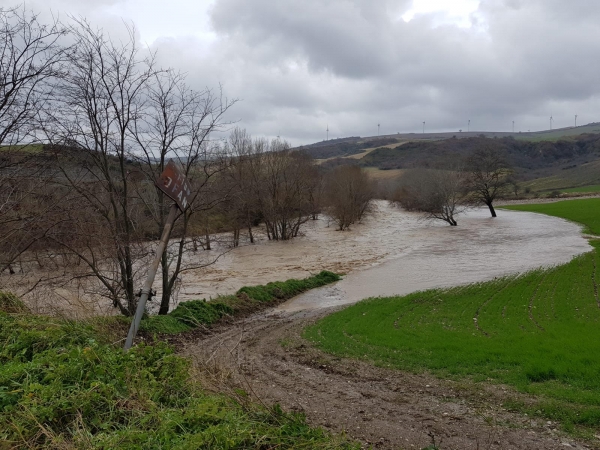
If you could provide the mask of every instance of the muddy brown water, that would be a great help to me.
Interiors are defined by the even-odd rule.
[[[580,226],[562,219],[533,213],[500,210],[497,218],[491,218],[487,209],[479,208],[467,212],[459,218],[459,227],[453,227],[420,219],[418,215],[397,211],[397,221],[388,225],[394,229],[394,234],[383,236],[372,235],[370,239],[388,242],[390,249],[385,260],[374,266],[351,272],[338,283],[305,293],[280,306],[277,311],[292,311],[341,305],[356,302],[367,297],[401,295],[421,290],[484,281],[509,274],[520,273],[541,267],[565,263],[577,255],[592,250],[587,240],[581,236]]]
[[[179,302],[235,293],[240,287],[309,276],[323,270],[346,274],[341,282],[302,295],[281,306],[275,312],[294,311],[347,304],[372,296],[404,294],[417,290],[486,280],[498,276],[566,262],[576,255],[588,251],[591,247],[581,235],[579,226],[564,220],[532,213],[499,211],[499,218],[491,219],[486,209],[476,209],[459,216],[459,227],[451,227],[440,221],[424,221],[419,214],[407,212],[381,201],[375,203],[375,212],[359,224],[353,225],[350,231],[340,232],[324,218],[306,223],[302,229],[302,235],[292,241],[282,242],[269,241],[260,227],[254,230],[257,243],[252,245],[245,241],[241,247],[230,249],[230,234],[214,236],[213,251],[186,252],[184,266],[190,269],[183,272],[176,286],[172,308]],[[18,276],[3,275],[1,281],[27,301],[38,312],[57,311],[62,314],[85,317],[90,315],[115,313],[107,302],[96,294],[98,288],[93,279],[80,283],[69,279],[68,274],[49,272],[36,268],[33,272]],[[33,283],[44,277],[51,281],[32,293],[26,294]],[[156,277],[154,287],[160,295],[160,274]],[[216,263],[207,265],[214,258]]]

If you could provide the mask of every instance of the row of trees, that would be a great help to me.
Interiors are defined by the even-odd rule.
[[[511,187],[510,175],[511,171],[510,166],[503,154],[494,148],[482,147],[473,151],[461,165],[442,169],[416,169],[408,172],[400,178],[399,185],[392,195],[391,200],[399,204],[407,210],[423,212],[428,217],[445,221],[452,226],[457,226],[456,216],[469,205],[480,204],[487,206],[492,217],[497,217],[493,204],[496,199]]]
[[[36,16],[22,9],[0,9],[0,227],[0,272],[12,272],[16,258],[45,265],[60,258],[74,278],[94,278],[99,284],[98,291],[126,316],[134,313],[137,301],[136,290],[152,248],[146,242],[161,235],[171,201],[154,187],[154,181],[171,158],[178,163],[194,189],[190,208],[180,214],[170,244],[161,259],[162,275],[159,314],[167,314],[174,287],[182,272],[212,261],[192,264],[183,256],[197,248],[199,234],[205,249],[211,249],[210,235],[219,231],[233,231],[233,246],[239,245],[240,231],[246,229],[253,242],[253,226],[263,223],[269,240],[288,240],[297,236],[303,224],[323,211],[329,212],[343,231],[366,214],[373,190],[361,171],[341,169],[324,175],[307,156],[293,150],[282,140],[252,139],[244,130],[234,129],[225,143],[212,137],[230,126],[224,115],[237,101],[225,98],[220,91],[190,89],[183,74],[159,67],[154,54],[138,49],[133,28],[127,29],[127,37],[116,41],[84,20],[73,20],[68,24],[41,24]],[[345,187],[352,186],[349,199]]]

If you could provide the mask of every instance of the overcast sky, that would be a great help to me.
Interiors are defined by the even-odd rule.
[[[123,18],[136,24],[141,44],[157,51],[161,63],[187,72],[189,83],[199,89],[221,85],[227,97],[240,99],[228,117],[255,136],[280,136],[297,145],[323,140],[329,127],[329,138],[377,135],[377,123],[381,124],[381,134],[422,131],[423,121],[427,132],[466,130],[469,119],[471,131],[511,131],[513,119],[516,131],[549,129],[552,114],[554,128],[573,126],[576,113],[578,125],[600,120],[600,1],[594,0],[177,0],[27,0],[27,6],[45,15],[50,9],[64,20],[69,15],[81,15],[112,33],[118,34]],[[17,3],[0,0],[1,7]]]

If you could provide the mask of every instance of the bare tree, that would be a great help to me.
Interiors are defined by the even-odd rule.
[[[227,202],[223,204],[223,214],[227,217],[227,221],[233,232],[233,246],[238,247],[240,240],[240,229],[247,229],[250,242],[254,244],[254,236],[251,228],[260,220],[261,214],[259,208],[259,186],[261,174],[261,167],[258,163],[262,155],[255,154],[251,136],[243,129],[235,128],[230,134],[226,145],[232,159],[224,184],[223,190],[230,193]]]
[[[500,151],[491,147],[486,147],[475,150],[467,159],[467,168],[468,174],[466,180],[467,187],[471,192],[475,203],[484,204],[489,208],[492,217],[497,217],[493,204],[494,200],[508,187],[510,181],[508,177],[511,171],[506,159]]]
[[[129,40],[115,44],[102,31],[93,29],[86,21],[75,21],[70,31],[76,40],[75,49],[70,56],[68,73],[58,87],[60,102],[56,104],[53,125],[54,129],[47,128],[48,138],[54,143],[61,170],[61,183],[77,193],[81,217],[74,217],[73,233],[78,236],[57,236],[56,241],[77,255],[89,267],[89,275],[98,279],[115,306],[125,315],[134,315],[137,301],[134,288],[139,270],[137,261],[147,253],[143,245],[139,245],[140,231],[138,217],[143,215],[144,204],[135,193],[133,184],[144,182],[134,172],[131,127],[145,105],[144,89],[159,71],[154,66],[153,55],[142,57],[136,46],[133,29],[129,28]]]
[[[224,112],[235,102],[225,100],[211,91],[197,92],[190,90],[181,74],[155,67],[154,54],[141,52],[136,45],[134,28],[127,28],[129,39],[116,43],[101,31],[93,28],[84,20],[79,20],[70,28],[77,44],[71,56],[68,74],[58,87],[61,101],[56,104],[53,127],[46,130],[53,143],[61,172],[59,183],[76,192],[77,214],[71,214],[75,224],[69,234],[55,235],[54,239],[84,262],[89,271],[81,276],[95,277],[102,285],[104,293],[125,316],[134,314],[137,302],[135,286],[144,271],[143,261],[152,253],[147,241],[160,235],[171,202],[153,184],[170,158],[178,162],[196,193],[190,200],[191,207],[182,213],[173,232],[176,242],[168,245],[162,256],[162,295],[159,312],[166,315],[175,284],[184,269],[183,256],[187,246],[187,232],[192,216],[212,207],[214,196],[199,195],[211,188],[214,175],[222,170],[223,162],[219,157],[219,148],[208,141],[209,135],[222,125]]]
[[[456,216],[464,210],[464,173],[459,170],[416,169],[406,172],[400,179],[400,186],[392,200],[408,210],[422,211],[427,218],[443,220],[452,226],[457,226]]]
[[[210,134],[224,126],[223,115],[235,103],[216,95],[210,89],[198,93],[187,86],[183,75],[170,70],[156,73],[145,88],[146,101],[140,113],[134,116],[130,128],[131,135],[140,151],[135,161],[150,183],[160,175],[169,159],[176,159],[195,191],[190,201],[192,207],[186,210],[180,222],[180,228],[176,231],[177,245],[166,248],[161,260],[162,286],[159,314],[167,314],[173,288],[182,271],[191,269],[182,263],[188,237],[188,228],[193,215],[204,214],[224,199],[227,192],[215,195],[213,179],[229,165],[220,148],[208,141]],[[158,189],[150,189],[140,186],[139,195],[155,222],[157,235],[162,232],[171,201]]]
[[[0,230],[0,273],[7,269],[13,273],[12,263],[24,252],[31,249],[54,227],[49,219],[58,196],[49,194],[47,187],[52,171],[48,158],[43,155],[41,145],[31,145],[36,142],[35,123],[41,112],[47,106],[53,95],[52,86],[61,69],[70,48],[61,46],[59,41],[68,31],[56,20],[47,25],[39,22],[37,15],[27,11],[24,7],[0,8]]]
[[[360,168],[356,166],[339,166],[330,173],[326,175],[325,187],[326,209],[328,215],[335,220],[340,230],[348,229],[350,225],[360,220],[369,209],[374,193],[374,189],[373,184],[364,171]]]
[[[310,157],[302,153],[291,151],[287,142],[276,139],[269,143],[260,140],[255,142],[255,152],[260,155],[260,163],[262,167],[261,178],[258,184],[260,209],[264,219],[269,239],[278,240],[288,240],[297,236],[301,225],[310,219],[313,212],[313,204],[311,196],[318,181],[317,172]]]
[[[48,25],[38,22],[38,16],[23,8],[0,9],[0,145],[12,145],[20,143],[26,138],[30,143],[34,136],[34,124],[40,110],[44,108],[52,95],[52,83],[55,77],[61,73],[61,66],[71,49],[60,45],[60,40],[69,31],[56,20]]]

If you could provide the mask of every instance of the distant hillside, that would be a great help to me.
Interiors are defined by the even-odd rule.
[[[591,123],[586,125],[534,132],[464,132],[460,130],[455,133],[411,133],[366,137],[351,137],[320,142],[299,148],[315,159],[326,160],[325,166],[334,166],[342,164],[353,164],[365,167],[375,167],[383,170],[398,169],[435,164],[441,158],[452,158],[468,153],[474,148],[484,143],[504,149],[512,157],[514,165],[530,170],[550,166],[560,159],[569,159],[592,152],[589,147],[600,135],[600,123]],[[402,148],[391,149],[382,147],[388,147],[395,143],[405,143]],[[368,149],[376,149],[365,155],[356,156]],[[346,161],[352,154],[354,161]]]
[[[303,151],[314,159],[327,159],[335,157],[339,157],[348,156],[360,153],[367,149],[380,146],[398,143],[402,141],[400,139],[387,137],[367,139],[362,139],[358,137],[332,140],[306,146],[296,148]]]
[[[581,163],[600,157],[600,135],[584,135],[572,140],[546,141],[526,141],[510,138],[492,139],[479,137],[463,139],[448,139],[440,141],[415,141],[406,143],[393,148],[379,148],[372,151],[358,161],[362,167],[376,167],[383,170],[441,166],[453,162],[458,162],[477,148],[490,147],[505,153],[512,164],[523,172],[539,170],[570,162]]]

